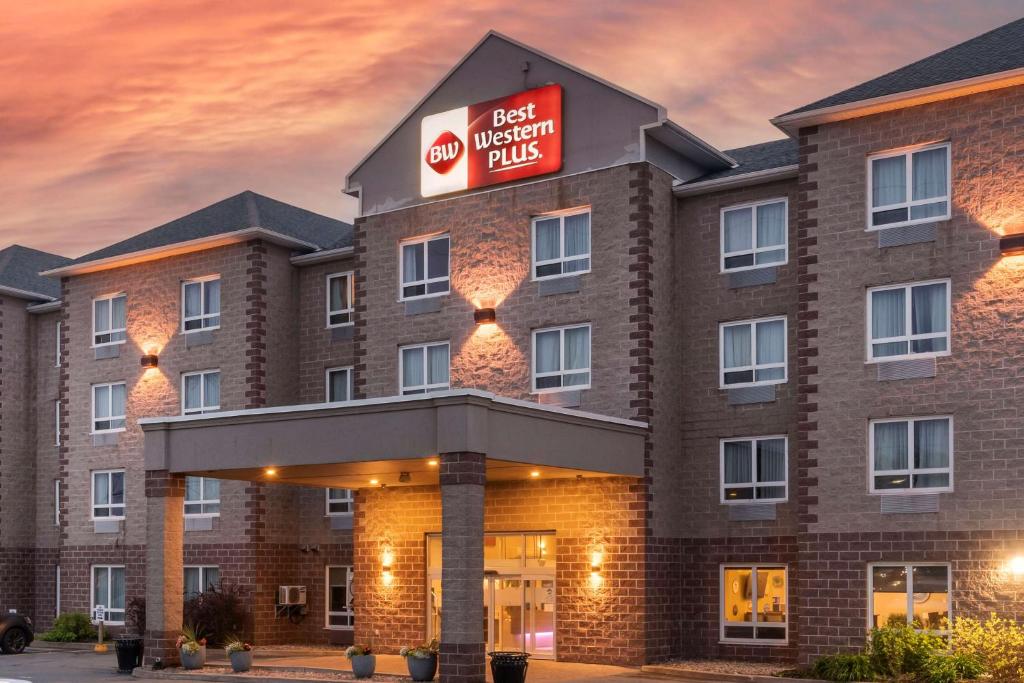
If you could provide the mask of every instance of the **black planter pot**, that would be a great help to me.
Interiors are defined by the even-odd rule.
[[[488,653],[491,658],[490,666],[494,683],[525,683],[528,664],[528,659],[530,655],[522,652],[507,652],[497,651]]]
[[[115,641],[115,646],[118,668],[118,673],[131,674],[134,668],[141,666],[143,649],[143,638],[140,636],[120,636]]]

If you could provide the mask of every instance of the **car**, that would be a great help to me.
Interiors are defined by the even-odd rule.
[[[0,650],[5,654],[21,654],[34,638],[34,633],[31,618],[15,613],[8,613],[0,617]]]

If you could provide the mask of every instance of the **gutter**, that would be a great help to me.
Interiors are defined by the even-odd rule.
[[[354,246],[338,248],[318,251],[310,253],[297,255],[290,257],[290,262],[294,265],[298,266],[309,265],[320,263],[351,255],[354,253]]]
[[[679,197],[692,196],[739,187],[766,183],[778,180],[790,179],[798,177],[799,166],[795,164],[786,166],[719,178],[705,181],[681,184],[674,186],[672,191],[674,196]]]
[[[61,310],[62,301],[58,299],[42,303],[28,305],[26,309],[29,313],[38,314],[47,313]]]
[[[0,285],[0,294],[5,294],[19,298],[49,302],[56,301],[55,297],[39,293],[12,287]]]

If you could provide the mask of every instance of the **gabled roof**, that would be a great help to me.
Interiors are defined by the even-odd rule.
[[[798,160],[798,141],[792,138],[786,138],[733,149],[723,152],[736,161],[737,165],[733,168],[706,174],[675,186],[674,190],[677,195],[688,195],[704,193],[741,185],[762,183],[796,175]]]
[[[12,245],[0,251],[0,293],[35,301],[52,301],[60,297],[60,280],[39,275],[40,271],[51,269],[69,263],[69,258],[19,245]]]
[[[821,110],[830,110],[869,101],[938,88],[981,81],[990,81],[995,75],[1024,69],[1024,17],[913,63],[776,117],[773,121],[781,126],[790,118],[799,118]]]
[[[351,246],[353,229],[350,224],[278,201],[251,191],[245,191],[147,231],[80,257],[61,267],[53,269],[50,274],[74,274],[119,266],[255,238],[261,238],[306,252]]]

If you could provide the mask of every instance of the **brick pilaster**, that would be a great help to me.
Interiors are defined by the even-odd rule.
[[[247,243],[245,313],[246,320],[245,355],[245,408],[265,407],[267,400],[266,376],[267,354],[267,310],[266,291],[267,246],[260,240],[253,240]]]
[[[367,322],[366,285],[366,223],[364,218],[357,218],[354,223],[353,240],[353,252],[355,257],[353,266],[354,276],[354,312],[353,351],[354,361],[352,382],[354,399],[366,399],[366,358],[367,354],[366,343],[367,338],[366,327]]]
[[[146,604],[145,665],[150,666],[159,661],[165,666],[177,664],[180,657],[174,644],[182,624],[183,566],[183,510],[185,486],[184,476],[160,470],[145,472],[146,518]]]

